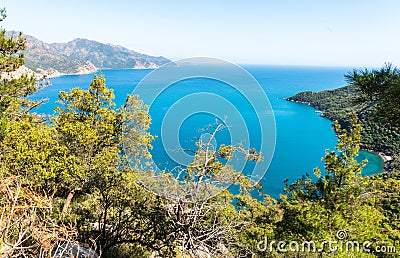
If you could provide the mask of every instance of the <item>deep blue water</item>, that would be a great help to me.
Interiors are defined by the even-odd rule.
[[[270,166],[265,176],[261,181],[264,187],[264,192],[276,197],[283,192],[283,182],[286,177],[291,183],[306,173],[312,174],[314,167],[323,167],[321,159],[325,154],[326,149],[333,149],[337,141],[331,126],[332,122],[319,116],[312,108],[306,105],[286,101],[282,99],[303,91],[318,91],[337,88],[345,85],[344,76],[351,68],[304,67],[276,66],[245,65],[244,68],[257,80],[268,97],[274,112],[277,136],[275,152]],[[256,136],[260,128],[255,121],[257,116],[251,106],[234,90],[220,82],[206,79],[194,79],[178,83],[170,87],[162,93],[162,97],[158,98],[150,110],[153,123],[151,130],[152,134],[160,136],[160,125],[165,114],[172,105],[183,96],[201,91],[216,94],[225,98],[234,104],[245,118],[249,130]],[[48,98],[49,102],[37,108],[34,112],[52,114],[60,91],[67,91],[73,87],[88,88],[94,74],[89,75],[71,75],[51,79],[52,85],[32,95],[34,99]],[[152,70],[104,70],[107,86],[114,89],[117,106],[121,106],[124,102],[127,95],[131,93],[140,80]],[[202,113],[190,116],[182,122],[179,133],[179,140],[182,147],[190,149],[195,149],[194,141],[198,134],[198,129],[203,128],[214,121],[215,117]],[[155,162],[161,167],[172,168],[175,164],[168,160],[168,156],[162,147],[162,137],[158,137],[153,144],[154,148],[152,152]],[[360,152],[359,160],[368,159],[370,163],[363,169],[363,174],[368,175],[381,171],[382,161],[378,156],[367,152]],[[229,137],[229,132],[222,132],[217,139],[219,144]],[[251,142],[250,147],[259,147],[258,142]]]

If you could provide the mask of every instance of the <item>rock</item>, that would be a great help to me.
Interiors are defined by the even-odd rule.
[[[5,79],[18,78],[22,75],[27,74],[33,76],[34,76],[38,79],[40,76],[40,74],[36,73],[30,69],[23,65],[18,68],[18,69],[14,71],[9,73],[4,73],[6,72],[1,73],[1,79]]]
[[[75,243],[59,243],[54,246],[51,256],[53,258],[68,258],[72,257],[79,258],[99,258],[100,256],[92,249],[84,247]]]
[[[38,72],[43,77],[47,78],[51,78],[61,76],[65,74],[61,73],[53,68],[41,69],[43,68],[38,68],[37,70],[37,74]]]
[[[94,73],[98,70],[97,69],[94,65],[94,64],[89,61],[87,61],[86,64],[78,67],[77,70],[76,74],[89,74]]]

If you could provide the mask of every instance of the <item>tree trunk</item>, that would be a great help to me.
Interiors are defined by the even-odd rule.
[[[62,214],[63,218],[68,209],[70,205],[71,201],[74,196],[75,193],[75,189],[74,189],[70,191],[67,197],[62,210]]]

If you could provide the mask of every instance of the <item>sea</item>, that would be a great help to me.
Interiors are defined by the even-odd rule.
[[[284,192],[285,180],[291,183],[307,173],[313,177],[313,169],[317,167],[323,169],[323,163],[321,158],[325,156],[327,150],[333,150],[337,143],[337,139],[332,128],[332,121],[320,116],[318,112],[308,105],[286,101],[285,98],[289,97],[303,91],[319,91],[338,88],[345,85],[344,75],[353,69],[348,67],[275,66],[267,65],[241,65],[241,68],[256,80],[267,97],[272,108],[275,125],[275,143],[269,142],[262,144],[271,144],[272,148],[267,148],[268,153],[264,153],[269,164],[260,181],[263,186],[263,192],[276,198]],[[239,114],[246,125],[247,131],[243,133],[254,138],[249,139],[243,136],[246,146],[256,149],[260,148],[260,129],[258,111],[246,98],[243,93],[220,81],[216,80],[200,78],[193,78],[176,82],[160,92],[155,102],[151,103],[150,112],[152,119],[150,131],[156,138],[153,143],[152,156],[158,167],[162,169],[171,170],[183,164],[175,158],[176,153],[183,152],[189,160],[196,149],[196,144],[203,135],[210,135],[217,124],[225,124],[224,130],[219,133],[220,137],[216,137],[215,145],[226,144],[237,144],[241,142],[231,142],[230,128],[235,128],[235,121],[229,120],[230,112],[225,118],[206,111],[221,99],[228,104]],[[86,75],[67,75],[50,79],[51,85],[31,95],[31,99],[47,99],[46,103],[35,109],[34,112],[52,116],[57,105],[58,96],[60,91],[67,91],[76,87],[87,89],[95,74]],[[125,102],[127,95],[132,93],[140,82],[155,70],[152,69],[130,69],[126,70],[103,70],[107,86],[114,90],[116,106],[120,108]],[[362,175],[371,175],[382,171],[383,161],[379,156],[369,152],[360,151],[357,161],[368,159],[368,164],[363,168]],[[184,117],[176,117],[179,121],[175,122],[169,111],[174,109],[180,109],[190,112]],[[175,131],[169,132],[167,128],[162,129],[167,115]],[[250,165],[244,168],[244,173],[250,173],[254,166]],[[198,112],[193,112],[194,106],[202,104]],[[146,99],[146,91],[142,90],[140,98]],[[195,101],[191,101],[192,97],[196,97]],[[177,141],[169,141],[174,137]],[[168,141],[170,145],[164,146]],[[146,87],[152,88],[151,84]]]

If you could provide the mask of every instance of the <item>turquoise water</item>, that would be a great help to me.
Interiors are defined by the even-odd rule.
[[[291,67],[246,65],[244,67],[260,84],[268,96],[275,115],[277,134],[275,152],[270,166],[265,176],[261,181],[264,187],[264,192],[276,197],[283,192],[283,182],[287,177],[291,183],[306,173],[312,174],[314,167],[323,167],[321,159],[325,154],[326,149],[333,149],[337,141],[332,128],[332,122],[319,116],[312,108],[306,105],[286,101],[282,99],[291,96],[301,91],[318,91],[337,88],[346,85],[342,76],[352,68]],[[257,115],[251,112],[252,108],[238,93],[228,86],[216,81],[205,79],[194,79],[178,83],[170,87],[162,93],[162,97],[156,100],[150,111],[152,118],[151,134],[160,136],[160,125],[165,114],[169,107],[182,97],[199,91],[213,93],[223,96],[235,105],[245,117],[248,126],[256,138],[259,128],[256,123]],[[48,102],[35,110],[35,112],[53,114],[59,91],[66,91],[74,87],[87,88],[94,75],[71,75],[51,79],[52,85],[31,96],[35,99],[49,98]],[[126,97],[134,88],[142,78],[152,70],[105,70],[104,73],[108,87],[113,88],[115,93],[117,106],[123,105]],[[179,133],[179,139],[183,148],[195,149],[194,140],[198,135],[198,129],[203,128],[214,121],[214,117],[200,113],[183,121]],[[168,157],[162,146],[161,137],[158,137],[153,144],[154,148],[152,153],[155,161],[160,167],[171,168],[176,165]],[[366,152],[360,152],[359,160],[368,159],[370,163],[363,169],[363,174],[368,175],[382,171],[382,161],[379,156]],[[219,144],[229,138],[225,131],[217,138]],[[258,147],[260,142],[251,142],[251,147]]]

